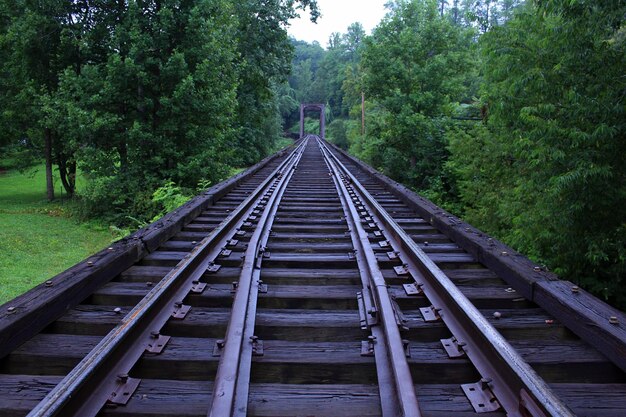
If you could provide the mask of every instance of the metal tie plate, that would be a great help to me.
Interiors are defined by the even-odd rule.
[[[422,290],[421,286],[416,283],[412,283],[410,284],[403,284],[403,287],[405,292],[408,296],[419,295],[423,294],[423,290]]]
[[[389,242],[385,240],[378,242],[379,246],[382,248],[386,248],[390,246]]]
[[[425,322],[436,322],[440,320],[441,318],[438,313],[438,309],[436,309],[432,306],[428,307],[419,308]]]
[[[181,320],[185,318],[189,311],[190,311],[191,307],[190,305],[185,305],[181,303],[175,303],[175,308],[171,315],[172,318]]]
[[[221,267],[221,265],[212,263],[207,267],[207,269],[206,271],[210,273],[214,273],[218,272]]]
[[[465,343],[459,343],[455,337],[448,339],[442,339],[440,340],[450,359],[451,358],[460,358],[466,356],[464,349]]]
[[[461,387],[467,397],[472,405],[476,413],[481,413],[494,412],[502,408],[489,386],[490,380],[483,378],[479,382],[470,384],[462,384]]]
[[[232,254],[232,250],[228,249],[224,249],[220,252],[220,256],[223,257],[227,257],[231,255]]]
[[[368,340],[366,341],[362,341],[361,344],[361,356],[368,357],[373,357],[374,355],[374,345],[376,342],[376,337],[374,336],[368,336]]]
[[[364,301],[362,292],[358,292],[357,294],[357,298],[358,308],[360,320],[360,327],[364,330],[368,328],[368,324],[367,313]]]
[[[394,269],[395,273],[399,276],[404,276],[409,274],[409,268],[407,264],[402,264],[404,265],[395,266]]]
[[[149,342],[145,349],[145,351],[149,353],[160,354],[164,350],[165,346],[169,341],[171,337],[162,335],[158,333],[153,333]]]
[[[382,232],[378,230],[377,230],[373,232],[374,236],[378,237],[382,236]]]
[[[239,240],[235,239],[231,239],[227,242],[226,246],[228,247],[232,247],[236,246],[239,242]]]
[[[191,292],[195,294],[201,294],[206,288],[207,287],[207,283],[202,282],[195,280],[192,283]]]
[[[126,405],[138,387],[142,379],[131,378],[126,375],[121,375],[117,377],[117,385],[114,391],[110,395],[108,399],[108,403],[120,405]]]
[[[392,251],[391,252],[387,252],[387,256],[390,260],[394,260],[399,258],[399,256],[398,252]]]

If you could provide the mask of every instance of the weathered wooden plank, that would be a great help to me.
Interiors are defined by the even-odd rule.
[[[361,417],[380,417],[380,403],[378,390],[375,386],[361,385],[294,385],[272,384],[251,384],[248,416],[268,417],[273,416]],[[144,380],[127,406],[107,409],[103,410],[103,416],[183,416],[187,417],[205,416],[210,406],[213,387],[212,382],[194,381]]]
[[[129,268],[120,274],[120,281],[137,282],[158,282],[173,269],[170,267],[150,266],[134,265]]]
[[[252,417],[275,417],[279,416],[302,417],[377,417],[381,415],[378,388],[373,385],[319,385],[251,384],[248,415]],[[152,415],[157,416],[204,416],[210,404],[210,393],[213,387],[210,383],[190,381],[177,386],[175,381],[153,380],[145,380],[127,407],[110,408],[104,411],[104,416]],[[416,387],[423,417],[448,417],[452,414],[456,417],[475,417],[476,415],[459,386],[454,385],[418,386]],[[485,417],[503,417],[502,412],[480,414]],[[173,397],[181,400],[176,401]]]
[[[443,243],[448,243],[452,240],[446,235],[442,233],[417,234],[414,233],[408,235],[417,243],[428,243],[430,244],[434,242]]]
[[[617,417],[626,416],[626,384],[579,384],[558,383],[551,384],[551,388],[560,396],[577,415],[589,417]]]
[[[61,376],[42,376],[20,375],[0,375],[0,417],[23,417],[43,399],[52,388],[61,380]]]
[[[85,305],[84,304],[75,307],[46,328],[46,332],[53,333],[83,335],[95,335],[104,336],[128,314],[132,309],[130,306],[120,307],[105,305]]]
[[[341,233],[345,232],[349,229],[346,224],[330,225],[307,225],[309,224],[297,225],[276,223],[272,225],[272,231],[279,233],[300,233],[304,232],[314,234],[326,234]]]
[[[59,375],[65,375],[100,341],[102,337],[94,336],[60,335],[42,333],[35,336],[9,354],[2,362],[0,366],[1,372],[12,374]]]
[[[297,253],[338,253],[336,252],[347,253],[353,250],[353,247],[350,241],[346,239],[345,241],[327,242],[311,242],[307,243],[295,242],[274,242],[271,240],[268,242],[267,249],[272,253],[290,252]]]
[[[190,252],[193,248],[199,244],[199,241],[193,241],[177,240],[171,239],[171,240],[164,242],[159,246],[158,251],[171,251]]]
[[[284,215],[281,213],[288,212],[301,212],[305,210],[314,213],[332,213],[332,215],[341,215],[343,212],[340,206],[321,206],[299,205],[281,205],[280,210],[278,213],[279,216]]]
[[[330,286],[312,285],[269,285],[268,292],[259,295],[259,304],[261,308],[345,308],[356,309],[356,295],[362,288],[358,285],[334,285]],[[509,292],[507,287],[495,286],[460,286],[460,290],[479,308],[526,308],[531,306],[527,301],[514,292]],[[91,303],[96,304],[120,306],[135,304],[149,292],[150,287],[144,283],[124,282],[111,282],[94,292],[90,299]],[[192,305],[207,307],[226,307],[231,305],[233,295],[232,290],[232,285],[210,283],[201,295],[192,294],[185,301]],[[388,291],[397,301],[401,308],[414,308],[427,306],[427,300],[422,296],[408,296],[401,286],[391,286]]]
[[[323,253],[279,252],[277,253],[270,253],[269,257],[263,259],[263,267],[274,267],[306,269],[323,267],[328,268],[356,268],[356,261],[353,256],[349,252],[339,253]]]
[[[291,268],[278,268],[274,267],[270,268],[264,267],[261,272],[261,276],[264,282],[271,285],[335,285],[339,284],[352,285],[359,285],[361,281],[358,270],[345,268],[339,269],[319,268],[298,270]]]
[[[547,281],[535,283],[534,300],[563,323],[580,337],[585,340],[613,361],[624,371],[626,371],[626,314],[610,306],[580,288],[577,292],[572,292],[573,283],[565,281]],[[609,321],[610,317],[615,317],[617,323],[612,325]]]
[[[311,213],[308,213],[310,217],[300,217],[286,216],[280,217],[278,216],[274,217],[274,225],[291,226],[306,226],[310,227],[325,226],[345,226],[346,222],[343,216],[336,215],[334,216],[327,216],[321,217],[315,216]]]
[[[303,384],[326,383],[376,383],[377,377],[374,357],[361,356],[361,341],[339,342],[289,341],[266,339],[264,343],[264,355],[253,357],[252,381],[259,383],[294,383]],[[199,380],[211,378],[217,368],[218,358],[212,355],[213,340],[190,338],[172,338],[164,352],[158,355],[144,355],[132,372],[139,377],[152,379],[169,378],[185,380]],[[460,383],[478,378],[478,375],[469,361],[463,359],[449,360],[440,343],[421,343],[410,345],[411,356],[408,360],[412,367],[414,381],[418,383]]]
[[[287,340],[344,341],[367,336],[359,327],[359,316],[357,310],[263,309],[259,309],[257,319],[257,334],[263,338],[273,338]],[[529,339],[534,340],[567,340],[571,335],[559,322],[555,322],[539,309],[498,310],[500,318],[494,318],[495,310],[481,310],[490,322],[506,337],[511,340]],[[114,313],[115,306],[81,305],[71,310],[49,327],[48,332],[84,335],[103,335],[115,326],[128,311],[129,307],[123,307],[120,313]],[[169,321],[163,333],[183,337],[220,337],[224,335],[230,312],[229,308],[208,308],[195,306],[184,320]],[[418,310],[405,310],[404,314],[408,331],[403,332],[406,337],[413,340],[434,342],[451,336],[443,323],[425,323]]]
[[[550,383],[555,382],[571,382],[588,383],[592,382],[603,383],[626,383],[626,378],[623,372],[599,352],[584,342],[580,341],[536,340],[531,341],[523,340],[514,340],[511,344],[521,355],[523,359],[530,363],[543,379]]]
[[[471,255],[464,253],[434,252],[431,252],[427,254],[431,259],[435,263],[442,268],[450,269],[461,268],[479,268],[481,267]],[[381,267],[386,267],[393,264],[399,264],[398,260],[390,261],[389,259],[385,254],[379,253],[377,257],[378,262]]]
[[[209,232],[197,232],[185,231],[181,231],[175,235],[174,234],[174,238],[178,240],[195,241],[199,242],[209,235]]]
[[[184,257],[188,255],[188,252],[174,251],[156,251],[145,256],[141,261],[142,265],[157,266],[168,266],[173,267],[177,265]]]
[[[50,284],[42,284],[0,307],[0,358],[40,331],[50,323],[87,297],[96,289],[129,267],[146,253],[140,241],[131,239],[119,242],[111,246],[112,250],[106,249],[90,257],[86,260],[57,275],[49,280]]]
[[[376,376],[373,358],[360,356],[360,341],[301,341],[264,339],[264,356],[254,357],[253,377],[256,382],[311,383],[329,381],[340,383],[359,381],[376,382]],[[624,382],[622,374],[604,357],[580,342],[530,342],[518,341],[513,345],[527,361],[549,382]],[[17,374],[42,372],[48,375],[64,375],[87,353],[99,342],[99,337],[87,336],[41,334],[27,342],[6,358],[3,365],[3,372]],[[186,380],[210,379],[216,370],[219,358],[211,355],[216,339],[172,337],[164,352],[158,355],[145,354],[133,371],[136,376],[144,378],[172,378]],[[439,342],[409,342],[411,355],[408,360],[416,383],[456,383],[475,379],[477,375],[472,365],[464,359],[449,359]]]
[[[249,416],[267,417],[280,415],[330,417],[342,416],[367,417],[380,416],[378,388],[374,385],[298,385],[276,384],[252,384],[250,393]],[[143,380],[127,407],[104,408],[102,416],[183,416],[196,417],[205,416],[210,404],[213,385],[208,381]],[[626,384],[551,384],[552,388],[563,398],[576,414],[589,417],[617,417],[626,415]],[[35,406],[61,378],[55,377],[17,375],[0,379],[0,416],[5,417],[23,416]],[[473,410],[458,385],[416,385],[416,391],[424,417],[448,417],[452,414],[462,417],[475,417]],[[504,417],[501,413],[480,414],[486,417]]]
[[[344,232],[342,233],[335,233],[322,235],[314,233],[280,233],[273,231],[271,234],[271,238],[273,242],[284,241],[296,241],[304,243],[309,242],[333,242],[339,239],[347,239],[347,241],[351,241],[349,235]]]

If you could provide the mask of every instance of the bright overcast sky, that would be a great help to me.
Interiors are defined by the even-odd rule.
[[[345,33],[347,28],[351,23],[360,22],[364,27],[368,35],[373,28],[377,26],[385,14],[384,4],[389,0],[317,0],[322,16],[318,19],[317,24],[310,23],[308,11],[304,12],[300,11],[301,19],[291,20],[291,26],[287,29],[290,35],[299,40],[303,40],[309,42],[318,41],[322,47],[327,47],[328,40],[332,32],[336,32]]]

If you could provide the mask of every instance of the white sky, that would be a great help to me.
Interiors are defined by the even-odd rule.
[[[309,42],[318,41],[322,47],[327,47],[328,40],[332,32],[336,32],[345,33],[350,24],[356,22],[360,22],[368,34],[381,21],[385,14],[384,4],[389,0],[317,0],[322,16],[318,19],[316,24],[310,23],[308,12],[304,12],[300,11],[301,18],[292,20],[288,30],[290,35],[299,40],[303,40]]]

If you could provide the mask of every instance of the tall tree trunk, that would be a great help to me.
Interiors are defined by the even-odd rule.
[[[76,163],[67,161],[65,156],[60,153],[57,153],[58,164],[60,176],[61,181],[63,186],[67,193],[68,197],[72,197],[74,193],[75,189],[75,183]]]
[[[68,182],[70,186],[71,190],[71,195],[75,194],[76,186],[76,179],[77,165],[76,161],[73,161],[68,164]]]
[[[44,128],[44,151],[45,161],[46,183],[47,198],[49,202],[55,199],[52,174],[52,137],[50,128]]]

